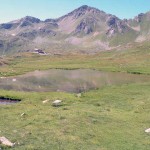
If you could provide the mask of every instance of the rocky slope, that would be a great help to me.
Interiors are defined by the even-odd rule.
[[[141,42],[149,40],[150,28],[150,12],[144,14],[140,14],[133,19],[128,20],[126,19],[122,20],[115,16],[85,5],[75,10],[68,14],[57,19],[46,19],[45,21],[41,21],[40,19],[28,16],[25,17],[19,20],[16,20],[8,23],[0,24],[0,54],[3,55],[20,51],[29,51],[35,49],[44,49],[51,53],[70,52],[74,52],[79,51],[91,53],[93,52],[97,52],[101,50],[109,50],[121,46],[125,46],[132,43],[137,42]]]

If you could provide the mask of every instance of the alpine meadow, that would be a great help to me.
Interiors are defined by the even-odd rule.
[[[40,1],[30,0],[20,2],[16,0],[13,2],[0,0],[2,7],[0,7],[1,22],[9,16],[13,21],[9,21],[4,23],[0,23],[0,150],[103,150],[150,150],[150,6],[150,1],[138,7],[141,12],[134,17],[128,18],[131,12],[137,10],[136,6],[141,4],[141,0],[138,2],[132,1],[136,4],[131,11],[128,7],[129,1],[115,0],[109,4],[108,0],[94,0],[91,2],[84,0],[73,2],[67,0],[51,2],[46,0]],[[36,17],[32,17],[32,12],[39,14],[54,14],[59,11],[72,9],[74,6],[81,6],[65,14],[63,12],[61,17],[42,19]],[[108,13],[114,10],[115,6],[118,13],[123,14],[123,10],[128,19],[123,19],[114,14]],[[18,19],[19,14],[27,16]],[[147,13],[143,8],[148,8]],[[13,13],[9,13],[12,9]]]

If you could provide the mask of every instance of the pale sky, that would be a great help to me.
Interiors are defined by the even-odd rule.
[[[0,0],[0,23],[2,23],[21,18],[25,16],[31,16],[36,17],[42,20],[44,20],[48,18],[56,18],[66,14],[75,9],[83,5],[87,5],[98,8],[99,9],[111,14],[115,15],[121,19],[126,18],[132,18],[140,13],[144,13],[148,11],[150,11],[150,0]]]

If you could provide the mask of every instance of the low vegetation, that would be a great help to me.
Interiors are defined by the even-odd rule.
[[[10,97],[18,99],[22,99],[22,102],[10,106],[1,106],[0,113],[0,134],[6,137],[16,144],[12,149],[17,150],[42,150],[52,149],[57,150],[73,150],[78,149],[87,150],[91,149],[96,150],[149,150],[150,146],[150,135],[144,132],[149,127],[150,123],[149,112],[150,114],[150,97],[149,93],[150,89],[150,84],[134,84],[118,86],[112,86],[103,88],[103,89],[91,91],[86,93],[82,93],[81,97],[77,97],[75,94],[61,93],[30,93],[7,91],[0,91],[0,96]],[[57,99],[61,99],[63,103],[61,107],[53,107],[52,102]],[[49,100],[44,105],[43,100]],[[4,147],[2,149],[8,149],[10,148]]]

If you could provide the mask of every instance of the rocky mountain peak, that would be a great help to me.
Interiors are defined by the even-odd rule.
[[[84,5],[80,7],[75,10],[75,12],[80,11],[90,11],[92,9],[96,9],[91,7],[90,7],[86,5]]]
[[[34,17],[28,16],[25,17],[20,20],[21,24],[19,25],[22,27],[30,25],[34,23],[39,23],[40,21],[40,19]]]
[[[67,17],[73,17],[73,19],[78,19],[80,17],[84,16],[86,14],[97,14],[101,13],[106,14],[102,11],[101,11],[98,9],[85,5],[84,5],[80,7],[71,12],[66,15],[59,18],[58,17],[58,21],[60,21]]]
[[[12,22],[0,24],[0,29],[7,29],[5,30],[13,29],[18,27],[22,27],[31,26],[33,24],[42,22],[41,21],[41,20],[37,18],[29,16],[27,16],[18,20],[10,21]]]
[[[77,18],[88,13],[91,14],[97,14],[95,13],[99,14],[97,13],[103,13],[105,12],[101,11],[98,9],[92,7],[86,6],[88,5],[84,5],[76,9],[71,13],[69,14],[72,15],[73,15]]]
[[[87,5],[84,5],[74,10],[74,12],[81,11],[92,11],[90,10],[101,12],[99,9],[92,7],[91,7]]]
[[[75,10],[86,10],[90,8],[88,5],[84,5],[80,7]]]
[[[39,23],[40,21],[40,19],[30,16],[24,16],[26,17],[22,18],[22,20],[27,21],[34,23]]]

